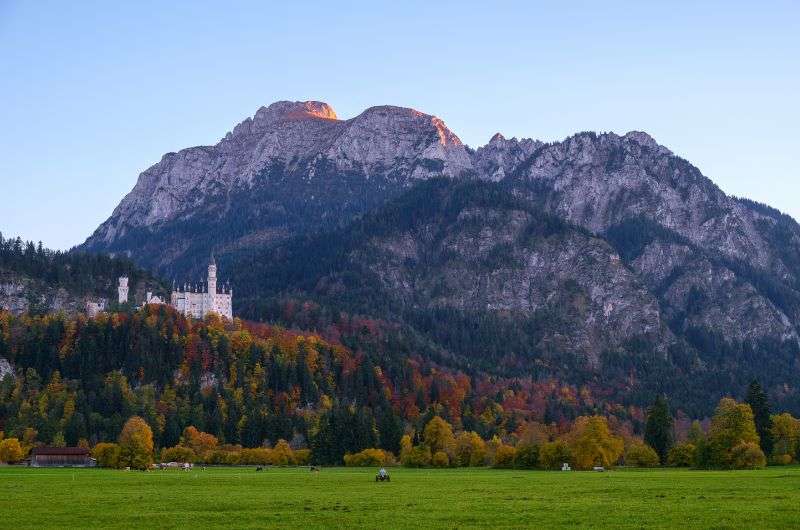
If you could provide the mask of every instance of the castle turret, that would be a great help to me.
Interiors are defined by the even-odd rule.
[[[122,276],[124,277],[119,277],[118,296],[118,300],[120,304],[128,303],[128,277]]]

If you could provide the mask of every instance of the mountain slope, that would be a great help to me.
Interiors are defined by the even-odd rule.
[[[660,388],[683,392],[723,393],[757,374],[779,400],[797,400],[796,376],[800,351],[800,227],[793,219],[763,205],[726,195],[697,169],[640,131],[624,135],[584,133],[550,144],[495,135],[487,145],[472,151],[437,118],[400,107],[375,107],[350,120],[338,120],[330,106],[316,102],[278,102],[242,122],[216,146],[193,148],[169,155],[142,174],[135,188],[81,248],[123,254],[168,276],[196,274],[213,249],[236,285],[238,311],[250,317],[273,317],[268,304],[287,297],[311,298],[331,309],[386,318],[405,326],[440,354],[481,369],[601,382],[635,400]]]

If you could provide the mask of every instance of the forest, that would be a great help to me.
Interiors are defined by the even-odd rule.
[[[63,289],[75,297],[90,295],[112,299],[116,297],[117,279],[121,276],[128,276],[130,285],[135,286],[144,280],[155,291],[162,287],[159,281],[152,275],[141,269],[128,259],[99,254],[57,251],[45,248],[41,242],[24,241],[19,237],[6,239],[0,232],[0,281],[5,276],[35,280],[48,288]],[[31,313],[47,313],[47,308],[32,304]]]
[[[119,465],[124,439],[149,440],[149,457],[129,456],[129,466],[152,462],[155,451],[171,457],[210,463],[304,463],[364,465],[400,463],[411,466],[493,465],[499,467],[552,467],[570,461],[577,469],[623,462],[653,465],[672,463],[705,467],[758,467],[767,462],[784,463],[796,461],[800,423],[788,414],[772,415],[763,389],[752,384],[746,405],[724,398],[710,421],[693,423],[660,397],[646,410],[609,403],[593,395],[591,390],[545,381],[470,376],[410,353],[395,356],[390,327],[383,322],[344,316],[323,333],[309,333],[236,319],[228,322],[213,315],[202,321],[189,320],[165,305],[150,305],[140,310],[100,314],[96,317],[56,315],[16,315],[0,311],[0,355],[15,364],[18,376],[7,375],[0,383],[0,430],[4,438],[1,453],[18,457],[37,445],[94,447],[99,461]],[[146,430],[147,436],[131,435],[131,429]]]

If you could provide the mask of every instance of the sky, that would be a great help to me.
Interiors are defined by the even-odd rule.
[[[727,2],[532,2],[298,2],[109,2],[0,0],[0,231],[64,250],[82,242],[113,210],[141,173],[167,152],[214,143],[261,106],[281,99],[327,101],[341,118],[351,118],[372,105],[389,104],[411,107],[441,117],[464,142],[473,147],[485,144],[494,133],[555,141],[579,131],[644,131],[693,164],[728,193],[767,203],[800,219],[800,132],[800,1]]]

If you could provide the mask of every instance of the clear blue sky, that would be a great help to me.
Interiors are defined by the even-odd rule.
[[[491,2],[274,2],[57,2],[0,0],[0,231],[64,249],[83,241],[133,186],[139,173],[160,159],[163,153],[195,145],[216,143],[235,124],[263,105],[282,99],[327,101],[346,119],[375,104],[406,105],[441,117],[462,140],[476,147],[496,133],[555,141],[581,130],[614,131],[645,130],[670,149],[694,163],[727,192],[766,202],[800,219],[800,131],[800,2],[610,2],[509,2],[490,7]]]

